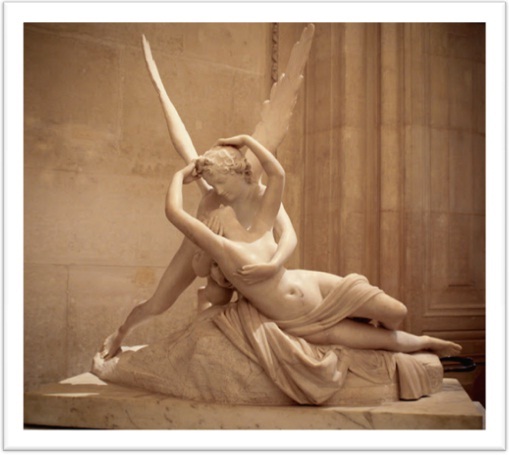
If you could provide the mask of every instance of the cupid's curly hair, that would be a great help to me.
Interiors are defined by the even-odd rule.
[[[239,149],[233,146],[215,146],[206,152],[195,161],[195,169],[196,175],[208,174],[213,175],[218,173],[225,174],[242,174],[247,183],[252,183],[252,173],[250,164],[240,151]]]

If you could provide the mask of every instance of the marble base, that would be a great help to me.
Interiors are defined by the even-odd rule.
[[[416,401],[400,401],[372,407],[342,407],[288,406],[275,407],[263,406],[236,406],[194,402],[106,383],[89,372],[58,383],[45,385],[36,391],[25,393],[24,410],[25,424],[56,427],[108,429],[483,429],[484,411],[472,402],[456,379],[444,379],[442,391]]]

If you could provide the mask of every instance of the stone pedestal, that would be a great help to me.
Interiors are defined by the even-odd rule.
[[[25,424],[69,428],[122,429],[483,429],[484,411],[472,402],[456,379],[444,379],[442,391],[416,401],[401,401],[373,407],[303,406],[236,406],[194,402],[139,390],[105,383],[89,372],[61,382],[44,386],[35,391],[26,393],[24,403]]]

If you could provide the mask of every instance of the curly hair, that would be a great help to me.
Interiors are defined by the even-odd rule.
[[[251,165],[242,154],[238,148],[231,146],[216,146],[206,152],[196,160],[195,167],[195,171],[197,175],[207,174],[212,175],[220,173],[223,174],[242,174],[247,183],[252,183],[251,174],[252,176]]]

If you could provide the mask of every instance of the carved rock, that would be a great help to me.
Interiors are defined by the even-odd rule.
[[[107,381],[160,393],[180,398],[198,401],[233,404],[281,406],[295,404],[269,377],[258,363],[249,358],[233,345],[211,319],[202,319],[191,325],[186,331],[172,335],[152,345],[139,348],[123,348],[123,353],[109,361],[103,361],[98,354],[94,360],[93,373]],[[375,405],[399,400],[400,394],[398,375],[393,369],[385,375],[378,370],[375,382],[354,371],[348,371],[345,381],[339,389],[324,405],[345,405],[352,406]],[[431,393],[439,391],[442,385],[443,369],[436,355],[425,353],[418,353],[411,356],[424,366]],[[348,356],[355,359],[359,354],[373,366],[385,361],[378,356],[400,356],[404,354],[370,351],[359,351],[348,349]]]

